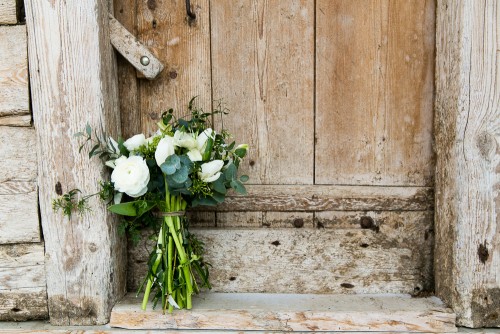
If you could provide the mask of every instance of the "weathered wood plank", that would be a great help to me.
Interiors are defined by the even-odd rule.
[[[27,45],[26,26],[21,25],[17,26],[0,27],[0,57],[5,60],[0,63],[0,125],[10,125],[29,126],[31,119],[29,105],[28,76]],[[0,12],[2,7],[2,2],[0,2]]]
[[[17,22],[16,4],[16,0],[1,0],[0,3],[0,24],[16,24]]]
[[[36,148],[38,144],[36,140],[35,131],[33,128],[18,127],[10,127],[2,126],[0,129],[0,143],[2,143],[0,150],[0,183],[11,180],[28,181],[34,181],[37,176],[37,157]]]
[[[458,318],[458,324],[469,327],[500,326],[500,100],[500,30],[500,4],[496,1],[456,1],[438,1],[437,15],[436,138],[437,162],[436,187],[436,293],[454,308]]]
[[[141,133],[141,114],[139,108],[137,80],[136,71],[125,58],[118,54],[117,59],[118,85],[121,126],[121,135],[126,139],[131,137],[136,134]],[[137,37],[136,22],[136,0],[114,0],[115,18],[129,31]]]
[[[77,187],[86,193],[98,192],[98,182],[104,175],[104,167],[99,160],[89,160],[85,152],[79,153],[79,144],[73,136],[88,123],[95,129],[113,136],[118,134],[120,125],[116,81],[116,64],[113,51],[109,38],[108,13],[113,11],[104,1],[92,0],[81,2],[70,1],[54,4],[49,1],[29,1],[25,3],[29,40],[30,74],[34,121],[37,133],[39,178],[40,196],[40,211],[46,250],[46,266],[48,301],[51,323],[61,325],[83,325],[108,323],[111,308],[116,299],[121,297],[125,291],[126,241],[118,236],[116,220],[107,212],[104,202],[92,199],[89,204],[92,210],[82,215],[76,214],[69,220],[60,213],[52,211],[52,200],[57,196],[56,185],[60,184],[63,192]]]
[[[0,292],[6,293],[10,291],[16,292],[18,290],[34,288],[41,288],[45,289],[46,284],[44,258],[44,247],[43,243],[37,243],[35,244],[26,244],[0,245]]]
[[[434,61],[435,1],[410,1],[318,0],[316,10],[317,23],[316,78],[316,184],[376,185],[402,185],[429,186],[433,184],[434,165],[433,160],[432,139]]]
[[[0,184],[0,201],[2,204],[0,207],[0,244],[28,242],[40,242],[40,226],[38,214],[38,190],[35,182],[4,182]]]
[[[302,186],[296,185],[292,186],[284,185],[247,185],[248,195],[241,195],[234,193],[228,195],[225,202],[216,207],[204,207],[203,210],[232,211],[353,211],[365,210],[395,211],[423,211],[432,209],[434,205],[433,201],[433,189],[429,187],[390,187],[368,186]]]
[[[137,1],[137,16],[138,38],[153,51],[166,66],[164,70],[156,80],[149,82],[143,80],[139,82],[141,120],[142,132],[148,135],[157,130],[157,123],[162,113],[170,108],[175,109],[177,117],[187,114],[187,105],[192,97],[197,96],[197,105],[209,112],[212,105],[211,98],[210,33],[209,0],[191,0],[191,6],[196,15],[196,20],[190,22],[186,17],[185,1],[179,0],[168,0],[166,1]]]
[[[206,293],[197,298],[191,311],[177,311],[167,317],[158,310],[141,311],[136,298],[130,294],[113,309],[110,326],[131,329],[184,329],[237,330],[298,331],[302,332],[317,331],[337,331],[341,332],[370,331],[407,332],[457,332],[454,323],[455,317],[451,309],[447,308],[440,300],[434,297],[414,299],[403,295],[379,296],[306,295],[294,294],[281,295],[259,294],[232,294]]]
[[[249,175],[253,183],[262,184],[313,184],[314,105],[314,2],[305,0],[277,1],[239,0],[237,1],[216,1],[211,3],[211,18],[213,94],[215,99],[222,98],[230,112],[218,126],[223,126],[236,136],[237,143],[247,143],[251,146],[248,155],[242,166],[242,173]]]
[[[211,279],[214,292],[317,293],[418,293],[432,289],[432,275],[433,221],[432,212],[333,212],[320,214],[316,221],[317,229],[304,228],[270,229],[266,228],[248,229],[192,229],[205,244],[207,261],[212,264]],[[154,243],[145,238],[134,248],[129,249],[128,289],[134,292],[142,281],[146,272],[148,255]],[[372,220],[372,225],[360,222],[368,215]]]
[[[142,44],[119,22],[110,14],[109,16],[110,32],[110,39],[113,46],[121,55],[129,61],[131,65],[144,75],[144,77],[151,80],[156,78],[163,69],[164,66],[153,53],[152,53]],[[143,57],[146,57],[147,62],[143,64]]]
[[[47,300],[47,294],[45,286],[41,287],[31,288],[25,288],[13,290],[0,290],[0,321],[17,321],[38,320],[47,319],[49,315],[48,313]],[[3,332],[4,324],[0,325],[0,332]]]
[[[303,228],[301,227],[309,228],[313,227],[313,212],[257,212],[217,212],[217,227],[264,227],[277,228],[292,227]]]

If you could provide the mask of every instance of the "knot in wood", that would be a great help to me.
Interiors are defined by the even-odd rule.
[[[300,218],[296,218],[298,219],[294,219],[293,224],[295,228],[302,228],[304,225],[304,220]]]

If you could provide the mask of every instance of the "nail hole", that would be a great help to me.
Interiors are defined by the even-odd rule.
[[[236,279],[236,277],[232,276],[228,279],[231,281],[235,281]]]
[[[366,243],[363,243],[360,245],[362,248],[366,248],[370,246]]]
[[[343,283],[339,285],[341,286],[341,287],[350,289],[354,287],[354,285],[349,283]]]
[[[279,246],[280,244],[281,243],[277,240],[270,243],[275,246]]]

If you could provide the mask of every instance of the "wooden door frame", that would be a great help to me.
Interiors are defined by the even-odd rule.
[[[63,325],[107,324],[113,303],[125,293],[125,241],[117,235],[116,225],[102,204],[92,203],[93,213],[67,220],[52,211],[52,200],[56,195],[56,185],[60,183],[65,191],[77,186],[94,189],[103,172],[101,164],[79,157],[77,145],[72,143],[72,135],[87,123],[102,124],[105,131],[115,135],[120,128],[117,88],[116,62],[109,39],[108,12],[113,9],[101,0],[90,0],[82,2],[26,1],[33,115],[37,134],[41,218],[46,248],[46,265],[50,319],[52,324]],[[436,237],[435,256],[436,294],[452,306],[458,315],[458,324],[473,327],[500,326],[500,289],[498,285],[499,274],[500,240],[496,230],[499,219],[498,186],[499,172],[498,128],[494,127],[499,115],[499,89],[494,80],[500,73],[497,58],[500,38],[495,28],[499,23],[500,11],[494,0],[437,0],[435,134],[437,154],[435,224]]]

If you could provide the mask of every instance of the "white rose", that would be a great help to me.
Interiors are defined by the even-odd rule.
[[[205,163],[201,165],[201,170],[198,174],[201,180],[208,183],[216,181],[219,178],[221,174],[220,170],[221,170],[224,164],[225,163],[221,160],[213,160],[213,161]]]
[[[115,189],[132,197],[138,197],[144,195],[146,192],[150,177],[149,169],[144,159],[139,156],[130,156],[129,158],[121,157],[115,161],[115,168],[111,175],[111,180],[114,184]]]
[[[197,143],[195,138],[194,138],[192,134],[177,130],[174,135],[175,143],[175,145],[181,147],[189,149],[192,149],[197,147]]]
[[[131,152],[138,149],[138,148],[146,143],[146,139],[144,134],[137,134],[139,135],[135,135],[124,142],[124,146]]]
[[[162,138],[159,142],[155,152],[155,159],[157,163],[158,166],[161,166],[169,156],[175,154],[175,151],[174,138],[169,136],[165,136],[167,137]]]

